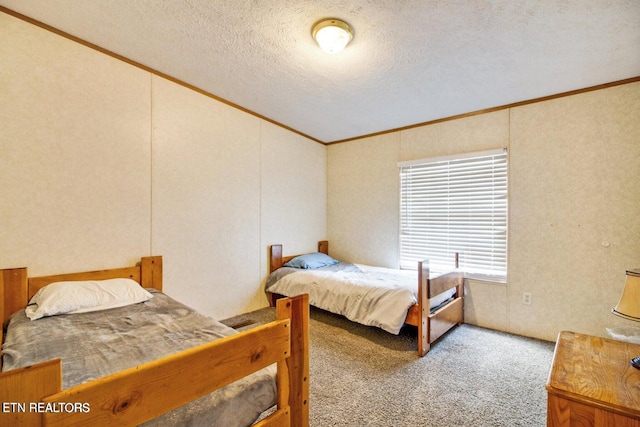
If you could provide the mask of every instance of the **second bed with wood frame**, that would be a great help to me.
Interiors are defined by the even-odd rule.
[[[255,426],[307,426],[309,422],[308,309],[308,301],[305,295],[294,298],[286,298],[278,302],[275,321],[175,354],[63,390],[61,359],[56,359],[0,373],[0,401],[22,403],[26,402],[55,405],[61,402],[81,402],[90,406],[90,412],[24,411],[1,411],[0,425],[22,426],[57,425],[138,425],[272,364],[277,363],[276,386],[277,409]],[[38,289],[58,281],[102,280],[116,278],[131,278],[144,287],[162,291],[162,257],[143,257],[141,263],[132,267],[32,278],[27,277],[27,268],[21,268],[0,270],[0,317],[4,323],[14,312],[24,308]]]
[[[464,277],[462,272],[457,270],[458,265],[456,260],[456,270],[447,273],[430,279],[429,265],[427,260],[418,263],[417,296],[417,303],[410,307],[404,323],[417,327],[418,354],[421,358],[430,350],[431,344],[455,326],[464,323],[463,297],[464,293]],[[282,244],[271,245],[270,252],[270,273],[274,272],[286,263],[301,254],[283,256]],[[446,304],[431,312],[430,307],[430,299],[452,288],[455,288],[455,296]],[[318,246],[318,252],[328,255],[328,241],[319,241]],[[282,295],[268,293],[270,303],[273,307],[276,302]]]

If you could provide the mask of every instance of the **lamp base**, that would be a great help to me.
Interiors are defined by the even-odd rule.
[[[636,358],[631,359],[631,365],[636,368],[639,369],[640,369],[640,356],[638,357],[634,357]]]
[[[614,339],[621,341],[633,343],[640,344],[640,328],[636,326],[626,325],[628,326],[619,326],[610,328],[606,328],[608,335]]]

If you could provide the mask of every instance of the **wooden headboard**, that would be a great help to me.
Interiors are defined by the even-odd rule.
[[[27,267],[0,270],[0,317],[3,323],[15,312],[25,307],[38,290],[52,283],[60,281],[101,280],[116,278],[129,278],[139,283],[143,287],[156,289],[162,292],[162,257],[158,256],[142,257],[140,262],[134,266],[121,268],[84,272],[63,274],[28,278]]]
[[[270,272],[272,272],[283,266],[283,264],[294,258],[300,255],[295,255],[283,256],[282,249],[282,244],[277,244],[275,245],[271,245],[270,252]],[[320,252],[328,255],[328,240],[318,241],[318,252]]]

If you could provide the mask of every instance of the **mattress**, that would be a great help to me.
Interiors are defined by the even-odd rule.
[[[145,302],[124,307],[88,313],[58,315],[30,321],[22,310],[16,313],[9,319],[2,349],[3,371],[19,368],[56,358],[62,358],[63,388],[70,387],[157,359],[164,356],[237,333],[236,331],[174,300],[163,293],[149,289],[154,297]],[[276,399],[275,366],[270,366],[208,395],[189,403],[145,424],[151,426],[246,426],[252,424],[262,412],[274,405]]]
[[[341,262],[334,265],[309,270],[286,267],[279,268],[270,275],[266,285],[266,291],[286,296],[293,296],[305,293],[309,294],[309,303],[314,306],[346,317],[355,322],[370,326],[378,327],[393,334],[398,334],[404,323],[409,308],[417,303],[418,281],[417,271],[393,269]],[[431,299],[430,303],[432,310],[449,301],[455,293],[455,287]]]

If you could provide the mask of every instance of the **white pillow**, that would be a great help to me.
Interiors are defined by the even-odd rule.
[[[42,288],[31,299],[25,311],[27,316],[32,320],[59,314],[72,313],[81,313],[125,306],[145,301],[151,298],[152,294],[147,291],[132,279],[122,278],[94,281],[72,281],[56,282]]]

